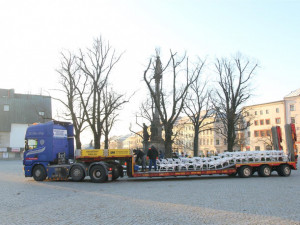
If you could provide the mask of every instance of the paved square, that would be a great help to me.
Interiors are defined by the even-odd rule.
[[[141,179],[131,178],[123,178],[113,182],[98,184],[92,183],[87,179],[83,182],[48,181],[37,182],[30,178],[25,178],[23,174],[22,161],[0,161],[0,197],[1,201],[0,214],[0,224],[141,224],[300,224],[300,172],[293,170],[290,177],[280,177],[274,172],[270,178],[262,178],[255,175],[250,179],[234,178],[223,176],[209,176],[186,178],[145,178]]]

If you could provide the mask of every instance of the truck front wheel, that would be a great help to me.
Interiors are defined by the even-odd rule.
[[[252,176],[252,168],[249,166],[243,166],[241,167],[240,167],[238,171],[239,177],[244,178],[248,178]]]
[[[96,183],[100,183],[105,182],[107,176],[106,169],[101,165],[96,165],[92,167],[90,171],[90,175],[92,182]]]
[[[81,181],[83,180],[85,176],[84,171],[82,167],[78,165],[74,165],[76,166],[73,166],[70,172],[70,174],[72,178],[73,181]]]
[[[33,170],[33,177],[35,181],[42,181],[46,179],[47,175],[45,169],[42,165],[36,165]]]

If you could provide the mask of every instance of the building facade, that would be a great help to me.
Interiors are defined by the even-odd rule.
[[[24,139],[26,130],[29,125],[36,122],[46,122],[52,119],[51,98],[50,96],[46,96],[25,94],[19,94],[15,93],[14,89],[0,89],[0,158],[9,158],[19,154],[23,150],[24,146]]]
[[[297,90],[292,92],[289,95],[285,96],[283,100],[274,102],[267,103],[248,106],[244,108],[247,112],[246,121],[251,124],[244,133],[245,141],[245,146],[243,146],[242,150],[268,150],[273,148],[271,133],[271,126],[279,126],[281,129],[283,139],[281,144],[284,150],[287,149],[285,137],[285,132],[284,125],[287,124],[293,123],[295,124],[298,140],[300,137],[300,89]],[[300,144],[299,140],[296,144],[299,150]]]

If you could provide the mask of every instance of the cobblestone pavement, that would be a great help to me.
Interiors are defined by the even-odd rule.
[[[23,177],[22,161],[0,161],[0,224],[141,224],[300,224],[300,171],[292,171],[291,177],[280,177],[275,173],[270,178],[263,178],[255,176],[249,179],[233,178],[225,176],[210,176],[191,178],[181,178],[157,179],[151,178],[141,179],[123,178],[114,182],[99,184],[92,183],[87,179],[83,182],[78,183],[70,181],[51,181],[37,182],[30,178]]]

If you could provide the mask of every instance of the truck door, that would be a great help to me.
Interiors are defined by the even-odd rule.
[[[52,158],[53,156],[54,161],[59,160],[60,155],[64,155],[66,160],[70,159],[69,158],[68,143],[67,135],[67,131],[66,128],[60,125],[54,125],[53,130],[53,153]]]

